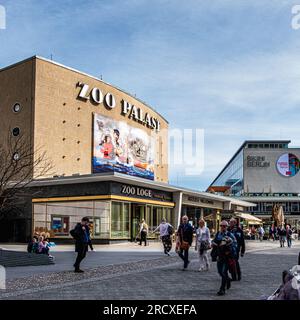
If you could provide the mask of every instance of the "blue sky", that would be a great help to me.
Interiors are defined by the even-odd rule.
[[[203,190],[207,187],[245,139],[292,139],[292,146],[300,146],[299,123],[300,89],[300,30],[291,29],[291,8],[300,1],[270,0],[197,0],[150,0],[112,0],[68,1],[0,0],[7,13],[7,28],[0,31],[0,68],[35,54],[49,58],[53,54],[53,60],[96,76],[102,75],[104,80],[124,89],[150,104],[168,119],[172,128],[191,129],[202,128],[205,135],[204,172],[198,176],[186,176],[184,166],[170,167],[170,183]]]

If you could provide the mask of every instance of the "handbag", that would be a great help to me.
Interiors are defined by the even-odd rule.
[[[209,241],[206,240],[206,241],[201,242],[201,249],[206,250],[207,250],[211,249],[211,245]]]
[[[184,250],[188,250],[190,246],[189,242],[183,240],[183,230],[181,229],[182,240],[180,246],[181,249]]]
[[[190,246],[188,242],[184,241],[182,241],[180,247],[182,250],[188,250]]]

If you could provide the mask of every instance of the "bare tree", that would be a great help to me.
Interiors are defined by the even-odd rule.
[[[29,196],[28,189],[28,185],[34,180],[49,175],[53,167],[51,162],[47,159],[45,150],[44,152],[41,148],[34,149],[27,136],[23,135],[13,136],[10,129],[6,141],[0,142],[0,216],[11,209],[18,207],[19,199]]]

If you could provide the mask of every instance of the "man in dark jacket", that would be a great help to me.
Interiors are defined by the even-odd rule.
[[[233,234],[228,231],[228,222],[224,220],[220,223],[220,231],[218,231],[211,245],[217,249],[217,266],[218,272],[221,277],[221,286],[217,294],[221,296],[225,294],[225,289],[230,289],[231,285],[231,280],[228,275],[228,272],[230,264],[230,260],[234,258],[236,249],[236,240]]]
[[[177,232],[178,242],[177,251],[179,256],[184,262],[184,266],[183,270],[186,270],[187,267],[190,262],[188,258],[189,247],[191,246],[193,239],[193,228],[188,222],[188,218],[186,215],[182,217],[182,222],[179,226]]]
[[[85,257],[88,250],[88,246],[91,240],[90,239],[90,234],[88,225],[89,221],[88,217],[84,217],[79,224],[78,222],[71,234],[74,238],[76,242],[75,243],[75,250],[78,254],[74,265],[75,269],[75,272],[81,273],[85,271],[80,269],[80,264],[81,262]]]
[[[280,247],[284,247],[285,246],[286,234],[286,230],[284,226],[285,225],[282,225],[277,228],[277,232],[279,236]]]
[[[240,281],[241,279],[241,269],[239,263],[239,256],[240,254],[242,258],[243,257],[245,252],[245,243],[243,231],[237,224],[237,223],[236,219],[232,218],[229,223],[230,223],[228,230],[228,231],[232,233],[236,239],[237,243],[236,254],[235,256],[236,264],[237,280]],[[232,280],[234,281],[236,280],[236,276],[232,274]]]

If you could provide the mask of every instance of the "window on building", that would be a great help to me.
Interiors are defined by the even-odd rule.
[[[70,222],[70,218],[66,216],[51,216],[51,229],[54,233],[54,235],[68,235],[70,230],[69,229]]]
[[[98,236],[100,235],[100,218],[98,217],[89,217],[90,225],[89,223],[90,229],[90,233],[91,237]]]
[[[294,212],[299,212],[300,211],[299,208],[299,203],[298,202],[294,202],[292,203],[291,204],[291,211]]]
[[[21,105],[19,103],[15,103],[13,107],[13,112],[17,113],[20,112],[21,108]]]
[[[112,202],[111,213],[111,238],[129,238],[129,203],[119,202]]]

